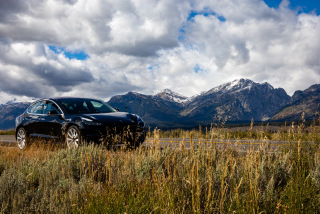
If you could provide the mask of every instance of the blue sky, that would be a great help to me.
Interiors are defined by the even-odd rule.
[[[214,11],[212,11],[209,9],[205,8],[204,10],[200,11],[190,11],[189,15],[187,19],[188,21],[192,21],[195,16],[201,15],[207,17],[210,15],[212,16],[216,16],[220,21],[225,21],[225,18],[222,16],[217,15]]]
[[[89,57],[88,56],[83,50],[67,51],[64,47],[60,47],[52,45],[48,45],[49,49],[53,51],[57,54],[62,54],[69,59],[85,60]]]
[[[314,12],[319,15],[320,11],[320,1],[318,0],[290,0],[290,7],[291,9],[299,11],[299,13],[307,13]],[[264,0],[269,7],[271,7],[278,8],[280,4],[283,1],[279,0]]]
[[[314,84],[320,83],[320,19],[320,0],[291,1],[253,0],[238,0],[226,1],[216,0],[186,1],[164,0],[97,0],[93,1],[81,0],[11,0],[0,2],[0,104],[14,99],[25,100],[36,98],[58,96],[84,96],[105,99],[132,91],[148,94],[155,94],[166,88],[186,96],[192,96],[235,79],[246,78],[259,83],[268,82],[276,88],[284,88],[290,96],[297,90],[303,90]]]

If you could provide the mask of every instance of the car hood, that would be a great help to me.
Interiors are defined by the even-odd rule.
[[[128,125],[137,124],[137,117],[129,113],[123,112],[109,112],[111,113],[106,113],[90,114],[86,114],[81,117],[84,117],[89,118],[93,120],[101,122],[105,124],[119,124]]]

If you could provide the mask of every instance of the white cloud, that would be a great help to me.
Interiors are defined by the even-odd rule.
[[[9,4],[5,1],[0,0],[0,104],[12,97],[41,97],[71,95],[76,96],[91,96],[105,98],[130,91],[138,91],[143,93],[152,94],[165,88],[170,88],[179,93],[189,96],[212,88],[220,84],[239,78],[248,78],[258,82],[268,82],[277,87],[282,87],[290,94],[299,89],[303,89],[320,81],[320,43],[318,39],[320,32],[320,17],[314,14],[299,14],[287,8],[289,1],[283,1],[278,9],[269,8],[262,0],[239,0],[231,1],[209,0],[200,1],[144,0],[127,0],[111,1],[94,0],[90,1],[80,0],[12,0]],[[49,45],[63,47],[68,51],[83,50],[90,57],[83,61],[68,58],[62,53],[56,53],[49,49]],[[189,15],[193,10],[194,16],[188,21]],[[222,16],[226,21],[221,21]]]

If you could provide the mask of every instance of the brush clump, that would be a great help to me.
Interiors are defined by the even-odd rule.
[[[307,213],[320,213],[320,168],[319,127],[315,125],[307,129],[303,124],[293,125],[271,132],[263,128],[250,128],[246,131],[232,131],[215,127],[190,131],[178,130],[162,132],[158,130],[148,133],[148,145],[134,150],[120,149],[114,151],[92,144],[82,146],[76,149],[57,148],[50,146],[33,146],[21,152],[18,148],[0,147],[0,213],[29,213],[38,212],[45,213],[148,213],[152,212],[163,213]],[[160,137],[171,135],[172,139],[180,138],[174,148],[160,146]],[[244,140],[254,143],[256,139],[264,142],[259,146],[248,146],[244,152],[241,148],[241,144],[230,144],[231,140]],[[285,141],[283,146],[271,147],[271,140]],[[224,146],[218,146],[220,138],[226,139]],[[190,148],[185,144],[190,143]]]

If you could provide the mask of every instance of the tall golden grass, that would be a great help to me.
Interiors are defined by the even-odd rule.
[[[320,213],[320,168],[319,127],[315,125],[308,128],[308,133],[303,124],[296,126],[292,124],[273,133],[267,131],[263,128],[250,129],[246,131],[232,132],[220,128],[202,129],[190,131],[176,130],[172,137],[182,137],[181,141],[177,149],[160,148],[159,137],[169,134],[158,130],[148,134],[153,146],[149,147],[141,147],[135,150],[122,150],[110,151],[101,146],[93,145],[86,145],[76,149],[64,149],[43,145],[33,145],[26,150],[20,151],[16,148],[0,147],[0,205],[1,213],[32,213],[36,212],[45,213]],[[258,148],[248,147],[245,153],[239,151],[236,146],[226,146],[223,150],[214,146],[217,138],[236,139],[259,139],[265,143]],[[197,147],[192,144],[189,150],[185,144],[187,138],[206,139],[210,144],[201,144]],[[271,149],[268,143],[270,139],[275,140],[288,141],[286,146]]]
[[[0,135],[15,135],[15,130],[11,129],[9,130],[0,130]]]

